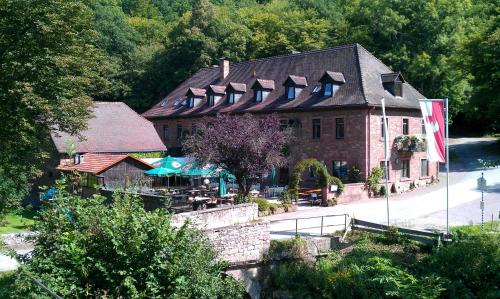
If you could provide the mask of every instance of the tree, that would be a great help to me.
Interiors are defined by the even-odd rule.
[[[170,216],[162,209],[151,212],[145,211],[139,198],[128,195],[115,194],[112,203],[107,205],[104,197],[98,196],[83,199],[66,191],[64,180],[58,182],[55,199],[44,206],[33,229],[38,232],[34,237],[35,247],[31,257],[18,271],[14,293],[17,298],[42,297],[46,294],[24,274],[26,272],[39,279],[55,292],[66,298],[242,298],[243,288],[241,283],[229,277],[224,277],[221,273],[225,264],[216,260],[216,254],[203,234],[186,226],[175,228],[170,225]]]
[[[238,115],[218,114],[217,116],[204,118],[197,126],[197,133],[187,137],[183,143],[184,151],[202,164],[210,163],[227,170],[234,174],[239,185],[239,194],[247,196],[253,183],[264,174],[269,172],[274,168],[284,167],[286,160],[282,151],[287,141],[287,136],[280,128],[279,120],[276,115],[272,115],[264,117],[257,117],[250,114]]]
[[[55,128],[70,133],[75,133],[85,127],[92,103],[91,95],[96,92],[95,87],[103,84],[98,75],[102,55],[93,45],[96,35],[91,26],[93,12],[81,1],[69,0],[34,1],[0,0],[0,118],[3,122],[0,126],[0,200],[0,215],[10,203],[16,202],[30,190],[29,182],[40,173],[39,169],[47,155],[50,144],[49,130]]]

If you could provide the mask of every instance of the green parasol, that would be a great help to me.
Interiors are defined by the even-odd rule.
[[[273,167],[270,174],[270,185],[272,186],[276,186],[277,184],[277,176],[276,169]]]
[[[219,176],[219,188],[218,193],[220,197],[222,197],[226,195],[227,193],[226,189],[226,185],[223,177],[221,176]]]

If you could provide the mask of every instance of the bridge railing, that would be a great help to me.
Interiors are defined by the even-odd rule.
[[[296,235],[316,236],[320,236],[337,231],[342,230],[344,234],[350,227],[350,214],[333,214],[329,215],[308,217],[303,217],[270,221],[270,224],[278,230],[270,232],[273,234],[284,235],[288,235],[292,237]],[[330,228],[338,228],[334,230]],[[280,228],[282,225],[283,229]]]

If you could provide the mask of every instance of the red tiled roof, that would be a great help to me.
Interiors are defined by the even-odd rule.
[[[93,113],[91,117],[87,122],[87,129],[80,132],[84,140],[79,140],[78,136],[73,136],[69,134],[57,131],[52,131],[51,135],[58,152],[62,154],[66,153],[67,149],[67,140],[71,140],[75,144],[76,152],[81,153],[93,152],[94,153],[125,153],[142,152],[165,151],[167,150],[156,130],[151,122],[138,114],[124,103],[120,102],[94,102]]]
[[[82,162],[78,164],[74,164],[74,159],[62,159],[57,169],[64,171],[73,171],[84,172],[88,173],[99,174],[126,159],[132,159],[148,167],[153,168],[153,166],[145,162],[130,155],[126,154],[97,154],[90,153],[82,155]]]

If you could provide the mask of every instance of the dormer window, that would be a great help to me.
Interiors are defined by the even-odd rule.
[[[381,76],[382,82],[384,89],[391,93],[394,96],[398,97],[402,97],[403,95],[403,84],[405,81],[403,77],[400,72],[394,72],[396,73],[392,73],[382,74]]]
[[[228,95],[227,99],[227,103],[230,104],[234,104],[238,102],[238,101],[241,97],[246,91],[246,84],[242,83],[240,83],[230,82],[227,88],[227,95]]]
[[[286,96],[288,100],[292,100],[299,96],[301,92],[307,85],[307,81],[305,77],[297,76],[293,75],[289,75],[287,79],[284,84],[286,88]]]
[[[189,88],[187,93],[186,94],[187,98],[186,101],[186,105],[188,108],[192,108],[198,105],[202,100],[205,96],[206,91],[204,90],[206,89],[194,88]]]
[[[257,79],[253,86],[252,85],[252,89],[254,89],[254,98],[255,102],[263,102],[269,94],[271,91],[275,89],[274,80]]]
[[[291,100],[295,99],[295,87],[293,86],[288,86],[287,91],[287,99],[290,100]]]
[[[346,82],[344,77],[342,73],[329,71],[326,71],[319,81],[321,82],[323,90],[323,96],[328,97],[333,97],[336,92],[339,89],[340,85],[344,84]]]
[[[255,101],[258,102],[262,102],[262,93],[263,91],[259,89],[255,90]]]
[[[225,93],[226,86],[214,85],[210,85],[207,90],[207,96],[208,94],[207,102],[208,106],[212,106],[216,105]]]

